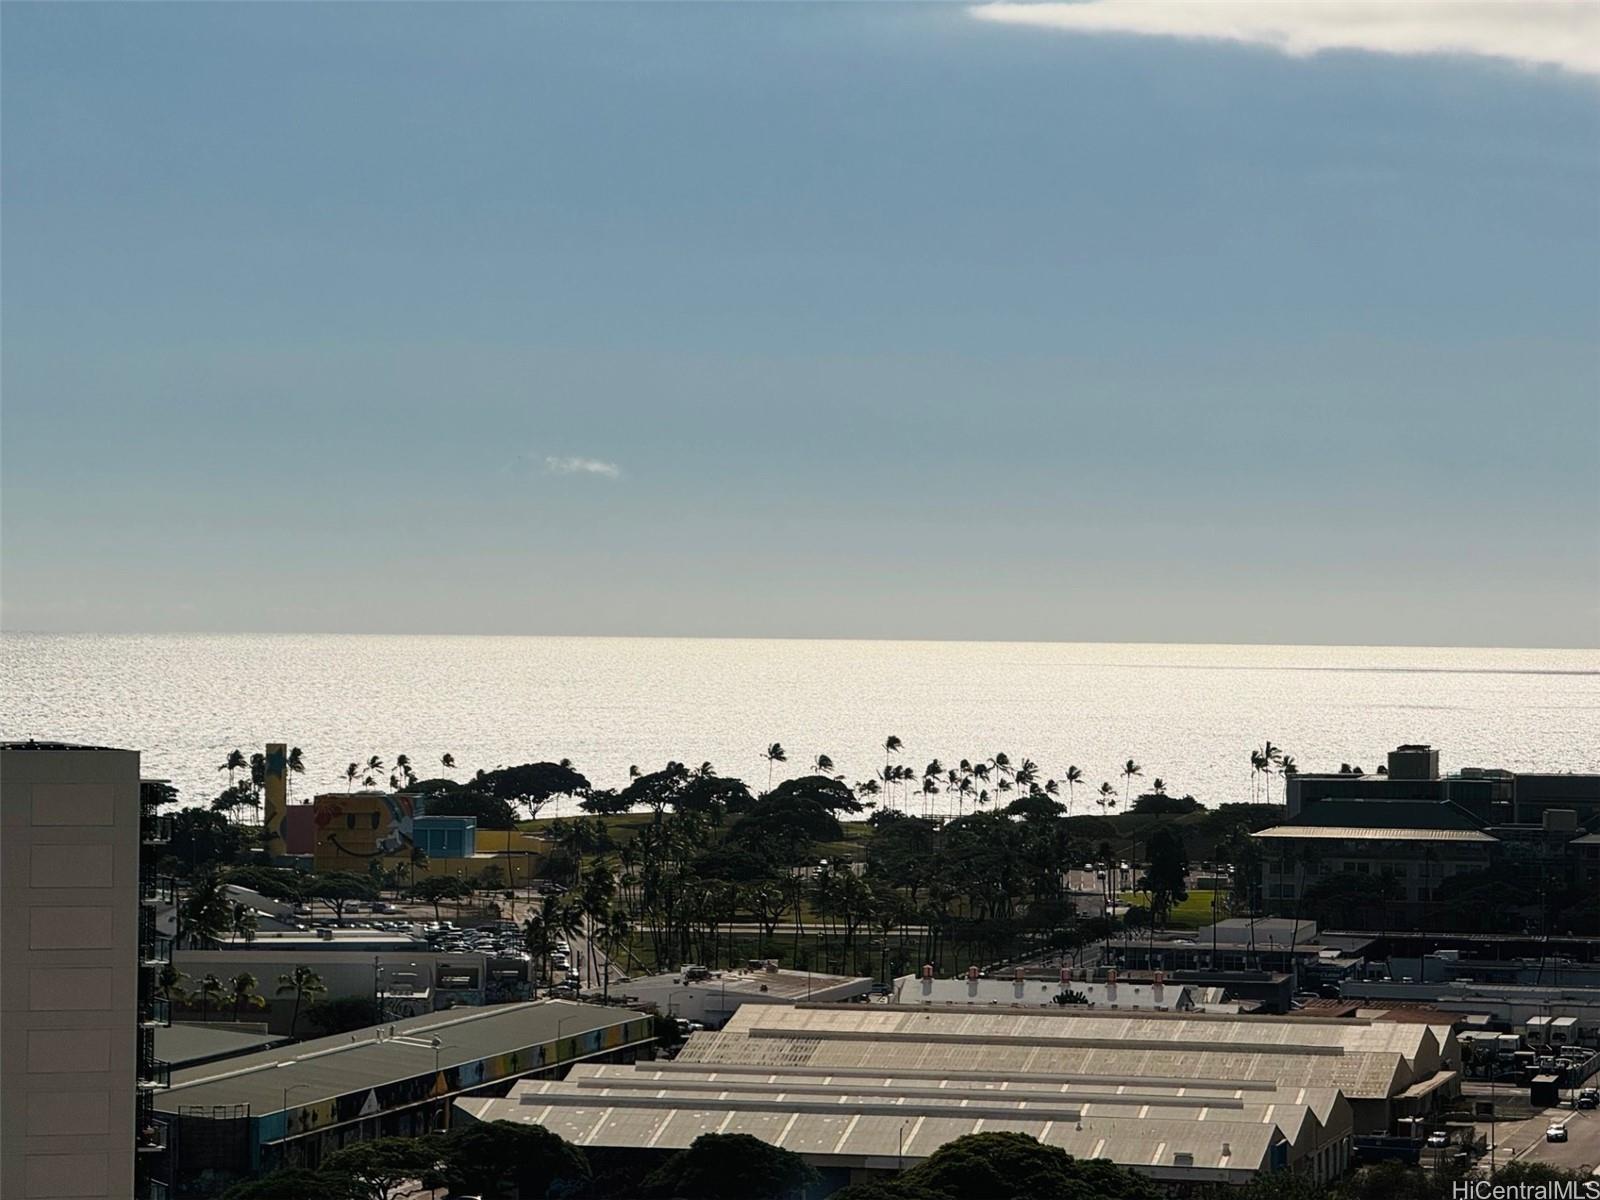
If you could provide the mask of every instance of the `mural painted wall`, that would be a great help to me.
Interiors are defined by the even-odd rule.
[[[647,1041],[654,1036],[653,1021],[647,1017],[523,1048],[366,1089],[360,1089],[334,1099],[302,1105],[292,1104],[285,1113],[264,1115],[254,1123],[261,1144],[284,1137],[302,1135],[531,1072],[577,1057]]]
[[[313,804],[315,833],[314,863],[317,871],[362,869],[373,859],[409,859],[413,845],[414,820],[422,811],[422,798],[403,793],[360,792],[348,794],[327,794],[316,796]]]

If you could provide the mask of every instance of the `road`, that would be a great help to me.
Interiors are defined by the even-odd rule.
[[[1503,1132],[1499,1140],[1501,1150],[1516,1146],[1518,1161],[1534,1162],[1567,1169],[1578,1169],[1588,1172],[1600,1165],[1600,1111],[1553,1108],[1529,1121],[1519,1123],[1513,1138],[1507,1138]],[[1568,1132],[1568,1142],[1549,1142],[1545,1140],[1545,1128],[1552,1124],[1564,1124]]]

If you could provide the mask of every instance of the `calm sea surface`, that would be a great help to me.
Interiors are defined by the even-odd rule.
[[[309,770],[295,781],[296,796],[344,788],[340,773],[350,760],[404,753],[428,776],[449,751],[463,773],[534,759],[568,757],[598,785],[620,786],[631,763],[650,770],[673,758],[766,784],[765,746],[781,741],[790,759],[778,772],[802,773],[817,752],[828,753],[852,782],[882,767],[886,735],[904,740],[904,760],[919,771],[932,758],[1033,757],[1048,776],[1076,763],[1092,787],[1107,779],[1121,790],[1120,765],[1127,759],[1208,805],[1251,799],[1250,749],[1269,739],[1295,756],[1301,770],[1336,769],[1342,761],[1374,768],[1396,743],[1429,742],[1440,748],[1444,765],[1600,771],[1600,651],[422,636],[6,636],[0,639],[0,735],[108,744],[142,750],[146,774],[171,778],[189,802],[212,797],[225,777],[216,769],[230,749],[279,740],[302,747]],[[1087,789],[1080,787],[1075,811],[1089,811]]]

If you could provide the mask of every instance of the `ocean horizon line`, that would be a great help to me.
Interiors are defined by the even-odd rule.
[[[540,633],[489,631],[456,631],[222,630],[127,630],[115,631],[16,629],[0,628],[0,641],[10,637],[128,639],[163,638],[277,638],[427,639],[611,641],[856,644],[971,646],[1196,647],[1210,649],[1283,650],[1394,650],[1454,652],[1479,651],[1574,653],[1600,653],[1600,641],[1593,645],[1509,645],[1494,643],[1451,644],[1437,643],[1299,642],[1204,640],[937,637],[891,637],[858,635],[660,633]],[[1415,668],[1302,667],[1165,663],[1161,664],[1108,664],[1142,668],[1190,666],[1195,669],[1270,670],[1292,669],[1342,671],[1350,670],[1407,671]],[[1600,674],[1597,670],[1559,670],[1530,672],[1579,675]],[[1478,673],[1480,669],[1460,668],[1461,673]]]

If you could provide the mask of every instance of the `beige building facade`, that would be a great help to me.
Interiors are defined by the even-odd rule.
[[[135,1174],[139,1039],[138,1000],[141,820],[138,752],[40,743],[7,743],[0,747],[0,1194],[10,1200],[125,1200],[136,1195]]]

